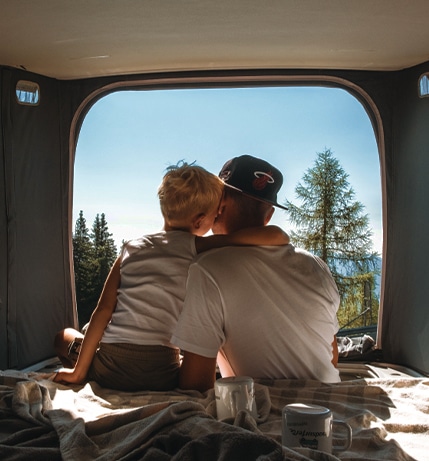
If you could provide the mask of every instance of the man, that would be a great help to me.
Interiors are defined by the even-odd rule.
[[[210,251],[197,257],[189,271],[185,303],[171,341],[183,351],[183,360],[180,372],[180,388],[204,391],[214,386],[216,359],[222,376],[247,375],[256,378],[301,378],[314,379],[324,382],[339,382],[339,374],[336,368],[337,352],[335,335],[338,329],[336,314],[339,304],[339,294],[329,269],[323,261],[307,252],[287,245],[278,247],[230,247]],[[274,206],[284,208],[277,203],[277,194],[283,181],[281,172],[266,161],[247,155],[234,158],[225,164],[219,175],[226,185],[218,216],[213,227],[214,234],[225,234],[249,227],[267,225],[274,211]]]

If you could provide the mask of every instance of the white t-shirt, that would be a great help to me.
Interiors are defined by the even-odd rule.
[[[111,320],[104,333],[101,341],[107,343],[128,343],[144,345],[163,345],[171,347],[170,339],[183,305],[186,288],[186,281],[190,263],[196,255],[195,242],[195,236],[187,232],[179,231],[170,231],[146,236],[126,243],[121,250],[121,281],[117,297],[117,305]]]
[[[303,250],[296,249],[291,245],[279,247],[232,247],[213,250],[200,255],[190,267],[185,303],[171,342],[184,350],[206,357],[216,357],[219,348],[227,358],[233,373],[258,378],[301,378],[314,379],[324,382],[339,382],[339,373],[332,363],[332,343],[338,328],[336,313],[339,306],[339,294],[335,283],[326,264],[320,259]],[[220,368],[222,375],[228,374],[228,370]]]

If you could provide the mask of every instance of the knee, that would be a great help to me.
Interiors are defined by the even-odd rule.
[[[69,344],[77,337],[82,336],[78,331],[71,328],[67,328],[60,331],[55,335],[54,340],[54,346],[55,350],[59,355],[63,355],[65,350],[67,350]]]
[[[61,330],[55,335],[54,340],[54,348],[56,352],[60,352],[58,351],[61,350],[64,344],[65,330]]]

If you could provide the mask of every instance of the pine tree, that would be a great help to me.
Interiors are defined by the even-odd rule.
[[[304,248],[321,257],[328,265],[337,284],[341,297],[341,303],[338,315],[340,325],[350,324],[357,316],[357,321],[350,326],[357,326],[362,324],[363,319],[360,315],[368,305],[368,296],[365,297],[364,288],[369,282],[371,294],[370,311],[378,312],[378,301],[374,295],[377,253],[372,251],[371,233],[368,215],[364,213],[364,206],[359,202],[354,200],[355,194],[348,181],[348,175],[333,156],[330,149],[326,149],[318,154],[314,167],[307,170],[295,190],[297,198],[301,200],[301,207],[286,201],[291,222],[297,226],[297,230],[291,232],[291,239],[296,245]],[[373,322],[377,319],[373,314]]]
[[[75,224],[75,231],[73,237],[73,254],[75,281],[76,299],[80,325],[81,326],[88,320],[94,307],[94,299],[93,276],[96,265],[95,257],[91,240],[89,236],[89,231],[86,225],[86,221],[81,210],[78,218]]]
[[[111,267],[113,264],[117,256],[117,250],[111,233],[108,232],[108,228],[104,213],[101,213],[101,217],[97,214],[94,221],[91,234],[96,262],[97,266],[95,270],[93,283],[96,293],[101,294],[102,289]]]
[[[112,235],[108,232],[108,228],[104,213],[96,215],[93,225],[91,235],[86,226],[86,221],[81,210],[75,225],[75,232],[73,236],[73,252],[75,279],[76,295],[76,300],[80,327],[87,323],[97,303],[109,271],[117,256],[117,252]]]

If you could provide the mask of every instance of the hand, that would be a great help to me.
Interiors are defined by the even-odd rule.
[[[73,367],[73,369],[63,368],[58,371],[53,380],[54,382],[70,384],[81,384],[85,379],[85,377],[78,376],[78,375]]]

